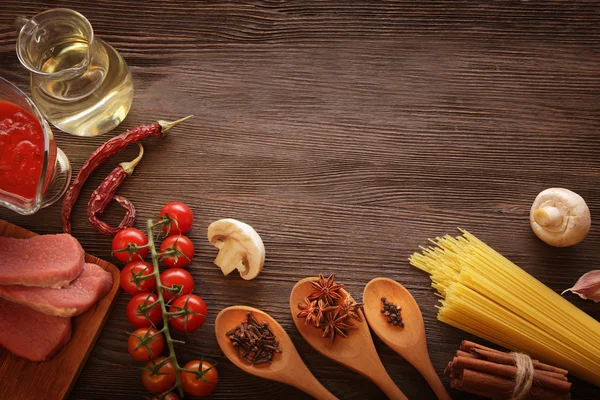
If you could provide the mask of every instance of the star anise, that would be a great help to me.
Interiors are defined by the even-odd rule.
[[[362,322],[362,320],[358,311],[364,305],[361,303],[357,303],[348,295],[343,302],[337,307],[341,314],[345,314],[350,318],[357,320],[357,321]]]
[[[312,301],[308,298],[305,298],[304,303],[299,303],[298,308],[302,311],[296,316],[300,318],[305,318],[305,325],[312,323],[319,327],[319,320],[317,318],[317,301],[313,300]]]
[[[332,306],[327,303],[321,299],[319,299],[317,304],[316,311],[316,327],[319,327],[321,322],[323,321],[325,316],[328,312],[336,310],[337,308],[336,306]]]
[[[347,331],[353,327],[345,322],[349,316],[340,314],[339,310],[335,310],[337,311],[327,313],[324,323],[323,328],[323,337],[325,338],[329,337],[332,344],[334,342],[336,335],[340,335],[345,338],[347,335]]]
[[[334,305],[336,299],[341,299],[342,297],[339,291],[343,288],[344,284],[336,284],[334,281],[334,275],[333,273],[326,279],[321,273],[319,276],[319,280],[317,281],[311,282],[311,285],[315,290],[307,296],[311,300],[316,300],[321,299],[330,305]]]

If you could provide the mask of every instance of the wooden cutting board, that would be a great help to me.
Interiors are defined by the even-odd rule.
[[[103,327],[105,322],[109,315],[119,290],[119,269],[114,265],[87,254],[84,261],[97,264],[113,274],[113,285],[109,293],[93,307],[85,313],[73,318],[72,331],[72,338],[64,348],[50,360],[43,362],[32,362],[14,355],[0,346],[0,399],[11,400],[37,400],[41,399],[58,400],[66,397],[77,378]],[[19,238],[29,238],[37,234],[4,221],[0,219],[0,236]]]

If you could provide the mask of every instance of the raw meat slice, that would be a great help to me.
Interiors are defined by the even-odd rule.
[[[0,345],[18,356],[34,361],[42,361],[48,359],[55,354],[71,339],[71,319],[62,317],[50,316],[36,311],[28,307],[0,299]]]
[[[0,237],[0,285],[17,285],[60,288],[66,286],[79,275],[83,268],[84,262],[84,252],[78,241],[69,234],[58,234],[56,235],[41,235],[26,239]]]
[[[64,317],[68,317],[78,315],[84,312],[94,305],[97,301],[105,296],[112,287],[112,274],[96,264],[86,263],[80,275],[66,287],[58,289],[21,286],[22,285],[0,285],[0,297],[13,302],[27,306],[45,314]]]

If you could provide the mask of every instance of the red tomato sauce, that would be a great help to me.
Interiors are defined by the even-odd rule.
[[[36,117],[26,110],[18,105],[7,101],[0,101],[0,190],[29,199],[35,198],[44,160],[44,136],[42,128]]]

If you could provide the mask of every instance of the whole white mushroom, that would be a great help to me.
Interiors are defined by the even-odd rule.
[[[265,259],[265,248],[262,240],[258,233],[250,226],[240,221],[233,219],[221,219],[210,224],[208,228],[208,239],[215,247],[219,248],[219,252],[213,263],[220,267],[225,276],[237,269],[243,279],[250,280],[255,278],[262,271]]]
[[[583,198],[576,193],[570,190],[562,188],[549,188],[538,194],[531,208],[530,215],[530,222],[533,232],[542,240],[550,245],[558,247],[567,247],[581,242],[587,235],[591,226],[591,220],[589,208]]]

